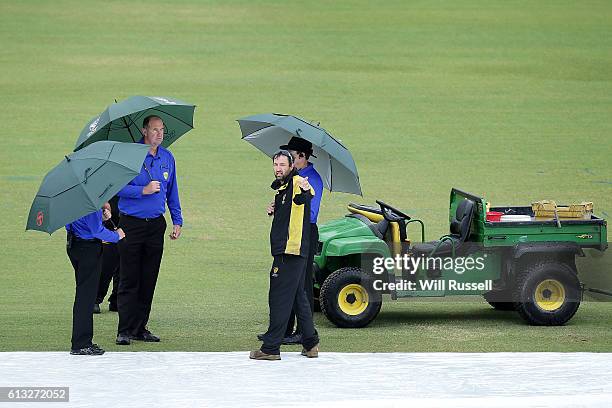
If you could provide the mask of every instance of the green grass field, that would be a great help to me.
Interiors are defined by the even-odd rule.
[[[267,323],[268,243],[269,220],[264,210],[272,195],[269,185],[272,177],[270,161],[241,139],[236,118],[262,112],[291,113],[320,123],[350,148],[359,168],[364,197],[324,193],[320,223],[344,215],[346,202],[382,199],[426,221],[430,240],[447,232],[448,193],[453,186],[487,197],[494,204],[527,204],[543,198],[559,202],[594,201],[596,214],[612,215],[612,3],[605,1],[390,1],[384,2],[204,1],[164,1],[25,1],[0,3],[2,124],[0,172],[2,246],[0,260],[0,350],[68,350],[75,279],[64,248],[64,230],[51,235],[24,231],[29,206],[45,173],[71,151],[83,124],[113,101],[133,95],[169,95],[197,104],[196,128],[171,147],[177,161],[185,225],[182,239],[167,243],[149,328],[164,339],[157,345],[137,344],[121,350],[229,351],[256,348],[255,334],[264,331]],[[612,351],[612,303],[585,303],[566,327],[529,327],[514,313],[495,312],[481,299],[471,302],[386,302],[377,320],[364,330],[335,329],[322,315],[316,316],[324,351]],[[107,312],[95,317],[95,341],[108,350],[119,350],[114,344],[117,316]]]

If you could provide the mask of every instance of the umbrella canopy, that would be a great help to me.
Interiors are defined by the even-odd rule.
[[[27,221],[26,229],[43,231],[50,234],[56,230],[77,219],[101,208],[104,203],[114,196],[129,182],[139,174],[146,155],[150,146],[145,144],[124,143],[111,141],[97,142],[69,155],[46,175],[32,204]]]
[[[287,144],[292,137],[300,137],[312,143],[313,147],[313,153],[315,157],[311,156],[309,160],[321,176],[325,188],[331,191],[336,191],[362,195],[357,169],[350,151],[324,129],[291,115],[269,113],[250,116],[238,120],[242,134],[242,138],[270,157],[279,150],[279,146]]]
[[[110,105],[105,111],[91,119],[81,132],[74,149],[76,151],[96,141],[109,140],[124,142],[138,142],[142,137],[141,130],[144,118],[151,115],[159,116],[164,122],[165,132],[162,146],[167,147],[184,134],[193,128],[193,118],[195,106],[179,100],[167,97],[132,96],[124,101]]]

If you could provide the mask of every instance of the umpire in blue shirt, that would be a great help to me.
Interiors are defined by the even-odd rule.
[[[75,272],[76,289],[73,310],[72,344],[70,354],[77,355],[102,355],[104,351],[92,342],[93,338],[93,311],[100,274],[100,261],[102,253],[102,241],[115,243],[124,238],[125,234],[120,228],[115,231],[111,231],[103,227],[102,223],[103,217],[101,209],[66,225],[67,235],[67,253]],[[106,212],[105,219],[110,218],[110,212]]]
[[[314,312],[313,273],[313,264],[314,258],[318,245],[318,232],[317,221],[323,189],[323,183],[321,177],[318,172],[314,169],[313,164],[308,161],[312,155],[314,157],[311,142],[299,137],[292,137],[288,144],[280,146],[280,149],[288,150],[294,158],[294,166],[298,171],[299,176],[307,178],[309,183],[314,190],[315,194],[310,203],[310,250],[307,259],[304,286],[306,293],[312,312]],[[283,340],[283,344],[299,344],[302,340],[301,329],[299,325],[293,333],[295,321],[295,310],[293,310],[289,318],[287,327],[287,331]]]
[[[120,226],[130,238],[119,243],[120,265],[120,280],[117,303],[119,315],[118,332],[116,344],[129,345],[133,339],[150,342],[159,342],[160,338],[149,331],[147,327],[163,252],[166,223],[164,216],[166,203],[169,209],[173,225],[170,239],[175,240],[180,237],[183,223],[179,198],[174,158],[170,151],[161,146],[165,130],[163,120],[155,115],[144,118],[142,131],[143,137],[142,142],[151,146],[143,164],[140,174],[119,192]]]

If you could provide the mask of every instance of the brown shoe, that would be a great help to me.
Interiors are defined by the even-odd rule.
[[[255,350],[250,352],[250,359],[261,360],[269,360],[267,361],[281,360],[281,359],[280,355],[267,354],[265,353],[260,350]]]
[[[310,349],[311,350],[306,350],[304,347],[302,350],[301,355],[306,357],[309,358],[316,358],[318,357],[319,347],[319,343],[317,343],[317,344]]]

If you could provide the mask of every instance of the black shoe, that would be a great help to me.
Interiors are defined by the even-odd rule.
[[[123,334],[122,335],[121,333],[117,335],[116,342],[117,345],[130,345],[131,343],[131,338],[129,335]]]
[[[319,349],[319,343],[317,343],[317,344],[310,349],[311,350],[307,350],[304,348],[302,349],[301,354],[303,356],[310,358],[316,358],[318,357]]]
[[[118,312],[118,308],[116,304],[110,303],[109,304],[109,311],[112,312]]]
[[[93,314],[99,314],[101,313],[100,304],[96,303],[95,302],[93,310]]]
[[[145,331],[136,336],[131,337],[135,340],[147,342],[160,342],[160,337],[157,336],[148,331]]]
[[[288,345],[301,344],[302,340],[302,334],[300,333],[293,333],[292,335],[284,337],[282,340],[282,344],[284,345]]]
[[[96,346],[97,347],[91,346],[79,349],[74,349],[70,351],[71,356],[72,355],[102,355],[106,352],[104,350]]]
[[[262,334],[257,334],[257,338],[259,341],[263,341],[264,339],[264,337],[265,333],[260,333]]]

